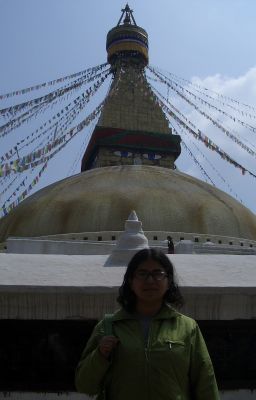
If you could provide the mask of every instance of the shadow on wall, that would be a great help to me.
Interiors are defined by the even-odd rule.
[[[27,392],[35,391],[40,392],[74,392],[74,370],[80,358],[83,349],[97,321],[95,320],[72,321],[0,320],[1,337],[0,348],[0,392],[22,391]],[[256,386],[256,320],[234,320],[232,321],[198,321],[200,327],[205,338],[215,369],[217,379],[220,390],[225,390],[225,394],[221,398],[228,400],[240,399],[240,397],[228,397],[228,391],[241,389],[254,390],[254,397],[241,397],[241,399],[254,399]]]

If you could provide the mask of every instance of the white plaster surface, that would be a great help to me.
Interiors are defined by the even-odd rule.
[[[139,221],[135,210],[133,210],[126,221],[125,226],[125,231],[121,233],[118,239],[115,247],[103,266],[108,267],[126,266],[135,253],[142,249],[149,248],[148,240],[144,234],[141,221]]]
[[[151,240],[147,241],[146,237],[140,233],[138,237],[140,243],[137,243],[135,249],[129,249],[130,240],[132,235],[123,237],[124,232],[118,232],[118,240],[122,240],[123,247],[116,248],[116,244],[108,232],[109,240],[101,241],[77,239],[75,237],[65,239],[66,235],[59,235],[64,237],[62,239],[58,238],[18,238],[12,237],[8,238],[6,253],[15,254],[48,254],[71,255],[103,255],[118,252],[120,253],[115,264],[123,264],[125,259],[124,252],[128,256],[139,250],[148,246],[161,248],[166,254],[168,251],[167,240]],[[256,255],[256,248],[254,242],[254,247],[235,245],[212,244],[212,242],[196,243],[190,239],[179,241],[175,244],[175,254],[223,254],[246,255]],[[104,235],[99,233],[98,236],[104,237]],[[89,236],[87,232],[85,236]],[[133,242],[132,247],[135,247]],[[116,237],[117,235],[111,235]]]
[[[0,319],[87,319],[101,319],[105,313],[112,312],[118,308],[116,301],[117,294],[125,271],[124,267],[107,268],[103,267],[108,255],[89,256],[4,254],[0,255]],[[256,256],[210,255],[176,255],[169,255],[175,266],[179,279],[179,284],[185,299],[185,305],[182,309],[182,312],[196,319],[217,320],[248,319],[256,318]]]
[[[98,241],[96,242],[80,240],[46,240],[26,238],[9,238],[7,241],[7,253],[26,254],[54,254],[69,255],[102,254],[108,254],[112,252],[114,247],[115,247],[115,243],[109,241],[109,242]]]
[[[194,242],[193,242],[190,240],[180,240],[175,246],[175,253],[180,254],[192,254],[194,250]]]
[[[42,291],[52,288],[56,290],[68,288],[88,290],[103,287],[110,288],[117,287],[121,284],[125,269],[124,267],[108,268],[104,268],[103,266],[108,256],[104,255],[93,256],[89,255],[46,255],[24,254],[10,254],[2,253],[0,256],[0,291],[21,290],[36,287]],[[169,256],[175,267],[179,280],[181,286],[187,288],[197,287],[210,289],[213,288],[221,290],[223,288],[227,291],[233,288],[237,288],[249,290],[256,290],[256,257],[252,255],[247,256],[239,255],[208,255],[204,254],[198,255],[175,254]]]

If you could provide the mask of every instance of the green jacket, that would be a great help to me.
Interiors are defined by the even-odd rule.
[[[113,400],[219,400],[219,395],[212,365],[205,343],[198,326],[194,320],[179,313],[166,304],[153,319],[150,328],[148,342],[145,348],[143,335],[140,323],[134,315],[128,313],[122,309],[116,312],[113,317],[113,333],[119,338],[119,342],[110,360],[105,359],[99,352],[97,347],[99,340],[104,334],[104,325],[102,321],[97,324],[88,342],[76,371],[76,386],[78,391],[91,395],[99,394],[104,384],[106,392],[106,399]]]

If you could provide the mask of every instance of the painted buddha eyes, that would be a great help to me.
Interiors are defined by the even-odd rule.
[[[123,157],[126,158],[134,156],[138,157],[138,154],[133,154],[132,152],[124,151],[115,151],[114,154],[115,155],[119,157]],[[157,160],[161,158],[162,158],[162,156],[158,154],[152,153],[144,153],[143,156],[143,158],[151,160]]]

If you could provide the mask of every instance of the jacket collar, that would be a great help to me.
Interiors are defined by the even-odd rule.
[[[169,305],[168,304],[164,304],[159,312],[152,318],[157,320],[164,319],[170,319],[179,317],[181,314]],[[137,317],[134,313],[130,313],[125,310],[121,308],[114,313],[112,320],[115,321],[122,320],[126,320],[137,319]]]

